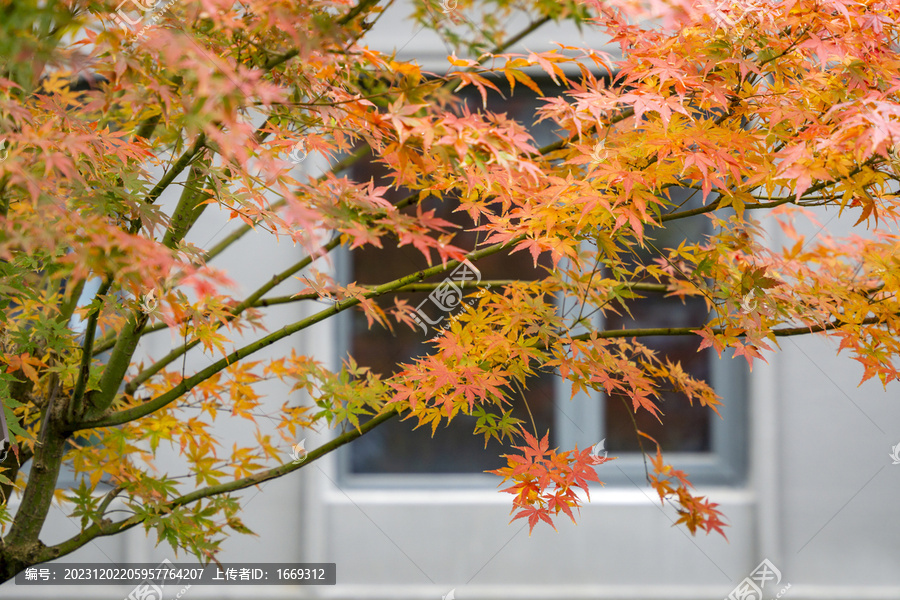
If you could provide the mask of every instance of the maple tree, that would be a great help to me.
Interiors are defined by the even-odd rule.
[[[510,416],[511,397],[538,370],[551,370],[579,389],[626,396],[633,410],[665,422],[658,391],[666,385],[714,413],[722,401],[710,386],[639,341],[649,335],[693,336],[699,348],[732,349],[751,364],[786,335],[829,335],[863,367],[863,380],[894,381],[900,341],[900,244],[896,235],[900,124],[900,9],[894,2],[833,0],[617,1],[459,3],[449,18],[430,2],[413,2],[413,19],[438,32],[453,49],[448,73],[439,76],[365,46],[365,35],[391,2],[177,1],[135,30],[116,22],[113,2],[33,1],[2,3],[0,54],[2,319],[0,394],[13,445],[0,465],[1,581],[34,564],[63,556],[98,538],[140,526],[207,562],[229,531],[247,533],[234,492],[297,470],[398,415],[433,429],[461,414],[478,416],[476,435],[508,443],[507,466],[495,469],[513,496],[513,517],[551,524],[561,512],[571,519],[603,459],[583,449],[550,449],[549,438]],[[539,280],[467,283],[474,305],[454,318],[423,355],[392,374],[376,373],[347,356],[339,371],[297,353],[260,360],[258,351],[347,310],[363,310],[371,327],[418,327],[413,307],[392,297],[403,291],[432,292],[462,262],[518,252],[553,264]],[[218,257],[253,229],[302,247],[306,256],[245,297],[233,297],[234,285]],[[321,265],[339,248],[352,253],[388,244],[413,246],[432,266],[376,286],[335,281]],[[668,464],[652,436],[635,431],[647,444],[649,482],[691,531],[723,532],[723,516],[710,499],[695,494],[687,474]],[[703,298],[709,318],[685,328],[596,329],[588,314],[621,311],[643,294]],[[483,97],[528,88],[545,95],[532,73],[543,70],[561,92],[544,98],[535,119],[556,125],[558,141],[538,148],[524,124],[482,108],[461,108],[453,92],[470,85]],[[604,30],[621,50],[621,61],[593,49],[561,45],[551,52],[509,53],[515,42],[550,21],[568,19]],[[272,409],[255,385],[271,377],[286,381],[310,400],[275,410],[276,433],[257,429],[253,445],[222,448],[215,427],[224,418],[256,422],[258,412]],[[853,214],[863,234],[839,238],[823,227],[813,239],[796,232],[796,219],[816,219],[811,207]],[[711,219],[712,234],[668,247],[655,246],[657,228],[699,214]],[[39,537],[54,498],[80,520],[80,534],[50,547]],[[341,172],[371,153],[406,197],[393,203],[373,181],[354,181]],[[425,206],[446,201],[473,219],[482,242],[475,247],[458,246],[454,226]],[[184,241],[215,210],[243,223],[208,248]],[[285,461],[286,449],[308,429],[351,427],[298,462]],[[260,326],[266,307],[297,302],[317,306],[311,315],[268,332]],[[299,148],[332,163],[319,177],[293,178],[286,155]],[[164,441],[178,451],[192,480],[155,472],[151,464]],[[180,341],[162,358],[141,354],[144,336],[165,329]],[[767,247],[761,213],[792,241],[788,248]],[[298,294],[273,296],[276,286],[304,273],[312,284]],[[210,364],[192,373],[181,369],[184,355],[203,351]],[[525,30],[507,32],[499,24],[511,13],[531,15]],[[690,189],[703,205],[689,209],[672,197],[672,189]],[[64,460],[75,470],[78,487],[57,486]],[[576,298],[584,310],[563,316],[554,298]],[[87,90],[73,90],[73,79],[88,72],[95,83]],[[630,260],[638,247],[656,251],[651,263]],[[177,189],[178,203],[166,212],[158,200]],[[107,512],[115,500],[131,511],[124,519]],[[19,493],[18,511],[6,503]]]

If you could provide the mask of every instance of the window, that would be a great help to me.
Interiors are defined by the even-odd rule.
[[[514,400],[513,415],[530,424],[532,415],[539,432],[551,431],[552,445],[567,449],[577,444],[581,449],[605,439],[605,448],[619,459],[603,470],[601,478],[608,483],[627,485],[644,481],[644,465],[633,422],[660,442],[673,464],[688,471],[695,482],[732,484],[741,481],[744,469],[745,422],[744,413],[745,368],[743,362],[717,358],[714,351],[696,352],[700,340],[695,336],[660,336],[640,339],[644,344],[681,363],[686,371],[710,383],[723,398],[722,418],[671,391],[660,391],[664,427],[646,412],[636,415],[617,397],[605,397],[598,393],[570,401],[570,387],[549,372],[529,380],[525,398]],[[347,483],[376,484],[387,475],[406,475],[405,480],[415,485],[425,481],[424,475],[468,474],[468,482],[495,484],[495,478],[482,472],[501,466],[503,447],[491,439],[485,449],[483,437],[473,436],[475,418],[460,415],[446,428],[442,423],[432,439],[430,426],[414,430],[416,419],[390,421],[352,443],[343,455],[343,475]],[[346,315],[344,347],[358,362],[385,376],[395,372],[397,365],[427,353],[426,336],[405,326],[396,327],[393,333],[377,326],[369,330],[363,314]],[[707,318],[705,303],[700,298],[678,299],[647,293],[647,297],[629,304],[634,318],[609,314],[595,325],[607,329],[695,325]],[[366,284],[382,283],[428,265],[416,249],[389,247],[382,249],[368,249],[345,255],[342,275],[346,280]],[[477,262],[483,279],[509,278],[538,279],[542,270],[534,268],[530,256],[523,252],[508,256],[493,255]],[[676,245],[680,239],[696,239],[709,232],[708,218],[701,216],[673,222],[672,226],[654,232],[655,245],[660,248]],[[489,95],[488,110],[507,113],[522,123],[531,123],[539,98],[525,89],[509,101]],[[468,228],[473,227],[467,216],[452,212],[454,203],[429,198],[425,209],[435,209],[438,216]],[[374,177],[377,185],[382,174],[374,163],[359,161],[349,175],[360,182]],[[545,121],[531,130],[539,146],[554,140],[552,125]],[[474,233],[459,233],[457,245],[473,248],[477,240]],[[646,262],[659,256],[652,248],[637,253],[632,260]],[[411,293],[398,296],[415,306],[425,297],[422,293]],[[474,92],[463,96],[472,108],[480,106],[481,100]],[[395,202],[407,194],[392,189],[387,199]],[[698,203],[682,192],[686,209]],[[552,89],[550,80],[538,82],[544,91]],[[429,479],[431,483],[450,480],[439,477]]]

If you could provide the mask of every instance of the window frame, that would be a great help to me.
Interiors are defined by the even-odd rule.
[[[748,460],[750,378],[745,364],[741,361],[733,362],[733,351],[727,348],[719,358],[710,351],[710,376],[708,382],[724,400],[719,407],[721,418],[712,413],[710,420],[710,449],[704,452],[666,452],[667,463],[687,472],[696,485],[740,486],[747,484]],[[606,437],[605,395],[599,392],[581,392],[573,398],[571,394],[572,384],[556,375],[553,389],[553,422],[550,433],[552,446],[567,450],[577,446],[581,449],[595,444]],[[360,489],[389,489],[450,488],[467,489],[496,488],[498,477],[485,473],[354,473],[351,469],[352,444],[336,453],[336,468],[340,485]],[[646,481],[645,459],[640,452],[615,453],[615,448],[606,447],[609,455],[618,457],[597,471],[605,485],[619,487],[642,486]],[[335,348],[337,365],[353,348],[351,315],[341,313],[336,321],[337,341]],[[334,267],[336,279],[345,283],[353,280],[353,257],[345,248],[336,251]],[[598,314],[592,318],[594,328],[603,329],[603,316]],[[654,454],[651,442],[643,446],[648,455]],[[711,410],[696,405],[695,410]],[[583,424],[593,424],[586,432]],[[497,466],[502,466],[502,459],[498,457]],[[708,201],[715,201],[715,194]]]

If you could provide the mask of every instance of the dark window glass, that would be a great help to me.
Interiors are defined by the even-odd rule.
[[[625,452],[639,452],[640,448],[635,426],[658,441],[663,451],[698,452],[709,452],[711,448],[711,411],[697,404],[691,405],[683,394],[667,390],[657,390],[659,397],[657,401],[662,413],[662,424],[651,414],[642,409],[635,413],[630,399],[620,393],[611,394],[605,404],[606,446]],[[642,328],[691,327],[706,322],[708,315],[705,300],[697,295],[681,299],[654,293],[644,293],[644,298],[633,300],[628,304],[633,318],[623,311],[621,316],[609,311],[605,319],[605,328],[609,330]],[[698,336],[649,336],[637,338],[639,342],[656,351],[658,357],[680,363],[684,371],[694,377],[710,383],[711,363],[716,357],[714,351],[708,348],[698,352],[699,340]],[[664,252],[666,248],[676,247],[681,240],[698,240],[709,231],[708,220],[702,215],[688,219],[675,221],[665,229],[648,230],[653,246],[644,249],[636,248],[631,263],[648,264],[660,256],[654,247]],[[699,204],[694,197],[679,210],[693,208]],[[648,278],[647,282],[656,282]]]
[[[476,418],[459,414],[449,426],[441,425],[432,440],[430,425],[412,431],[418,420],[392,421],[380,426],[352,444],[351,473],[464,473],[496,468],[502,447],[492,438],[485,449],[483,436],[473,436]],[[393,332],[376,325],[369,329],[364,314],[358,311],[352,315],[351,336],[351,354],[359,364],[368,366],[384,376],[397,372],[400,364],[426,354],[431,346],[425,341],[439,332],[433,327],[426,336],[419,328],[414,331],[405,325],[395,325]],[[383,249],[370,249],[353,253],[353,278],[360,284],[383,283],[428,266],[421,252],[409,246],[399,248],[385,244]],[[528,380],[524,401],[518,393],[510,397],[514,416],[530,424],[529,407],[539,431],[545,432],[552,427],[553,377],[547,373]],[[516,278],[538,279],[542,271],[534,267],[529,253],[520,252],[509,256],[493,255],[477,262],[483,280]],[[474,226],[465,213],[453,213],[454,202],[441,203],[432,198],[423,208],[435,210],[437,216],[470,229]],[[468,248],[475,247],[476,234],[462,231],[453,243]],[[427,297],[427,293],[406,293],[396,295],[414,307]],[[443,281],[443,276],[429,281]],[[430,319],[439,316],[429,312]]]

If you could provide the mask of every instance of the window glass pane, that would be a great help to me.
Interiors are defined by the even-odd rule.
[[[634,426],[658,440],[664,452],[709,452],[711,448],[711,418],[716,416],[708,409],[695,403],[692,407],[683,394],[667,390],[658,390],[662,423],[646,411],[642,410],[635,414],[630,400],[620,392],[609,396],[605,404],[605,419],[607,446],[621,452],[640,452],[640,446]],[[609,312],[605,319],[605,329],[661,328],[698,326],[707,320],[708,314],[704,298],[697,295],[683,299],[645,292],[643,298],[631,301],[628,305],[633,318],[623,311],[621,315]],[[658,357],[679,362],[686,373],[711,384],[711,360],[718,360],[715,352],[708,348],[698,352],[700,340],[697,336],[661,336],[639,337],[638,341],[658,353]],[[629,262],[636,264],[649,264],[666,254],[668,248],[677,247],[682,240],[697,241],[710,232],[709,221],[703,214],[688,219],[671,221],[665,228],[650,229],[646,232],[650,242],[646,248],[634,248],[634,254]],[[688,196],[689,190],[673,192],[672,197],[676,204],[684,203],[677,211],[700,207],[699,194]],[[647,277],[646,282],[656,282]]]
[[[473,436],[476,418],[459,414],[448,427],[442,423],[432,440],[430,425],[414,430],[416,419],[389,421],[351,444],[350,473],[471,473],[498,468],[503,447],[492,438],[485,449],[483,436]],[[433,328],[427,336],[419,329],[412,330],[405,325],[395,325],[393,333],[377,325],[370,330],[364,315],[357,310],[352,316],[350,352],[356,361],[383,375],[395,373],[400,364],[426,354],[430,347],[425,341],[439,332]],[[409,246],[398,248],[385,244],[383,249],[369,249],[354,252],[352,258],[353,278],[360,284],[382,283],[428,266],[421,252]],[[553,377],[547,373],[529,379],[525,393],[528,407],[518,393],[511,396],[513,416],[530,424],[529,407],[538,430],[543,433],[552,427]],[[509,256],[494,255],[478,261],[477,266],[484,280],[504,278],[538,279],[543,271],[534,268],[531,256],[523,251]],[[451,212],[455,204],[430,198],[422,208],[435,210],[437,216],[470,229],[474,226],[467,214]],[[468,248],[475,247],[476,234],[464,231],[456,239],[455,244]],[[426,297],[426,293],[397,294],[397,298],[416,306]],[[429,281],[442,281],[442,276]],[[429,313],[433,319],[439,315]]]
[[[657,402],[662,412],[662,424],[645,410],[633,411],[631,399],[620,393],[612,394],[606,399],[605,416],[607,448],[614,448],[618,452],[641,451],[634,426],[658,440],[663,451],[706,452],[710,451],[710,418],[713,412],[695,402],[693,408],[683,394],[665,390],[658,390],[659,397]],[[706,319],[705,303],[702,299],[688,298],[683,305],[680,300],[650,296],[629,304],[634,320],[626,314],[621,316],[610,314],[606,320],[606,329],[694,326]],[[715,355],[709,348],[697,353],[699,338],[686,336],[652,336],[639,338],[641,343],[674,362],[680,362],[684,371],[699,379],[710,382],[710,361]]]

